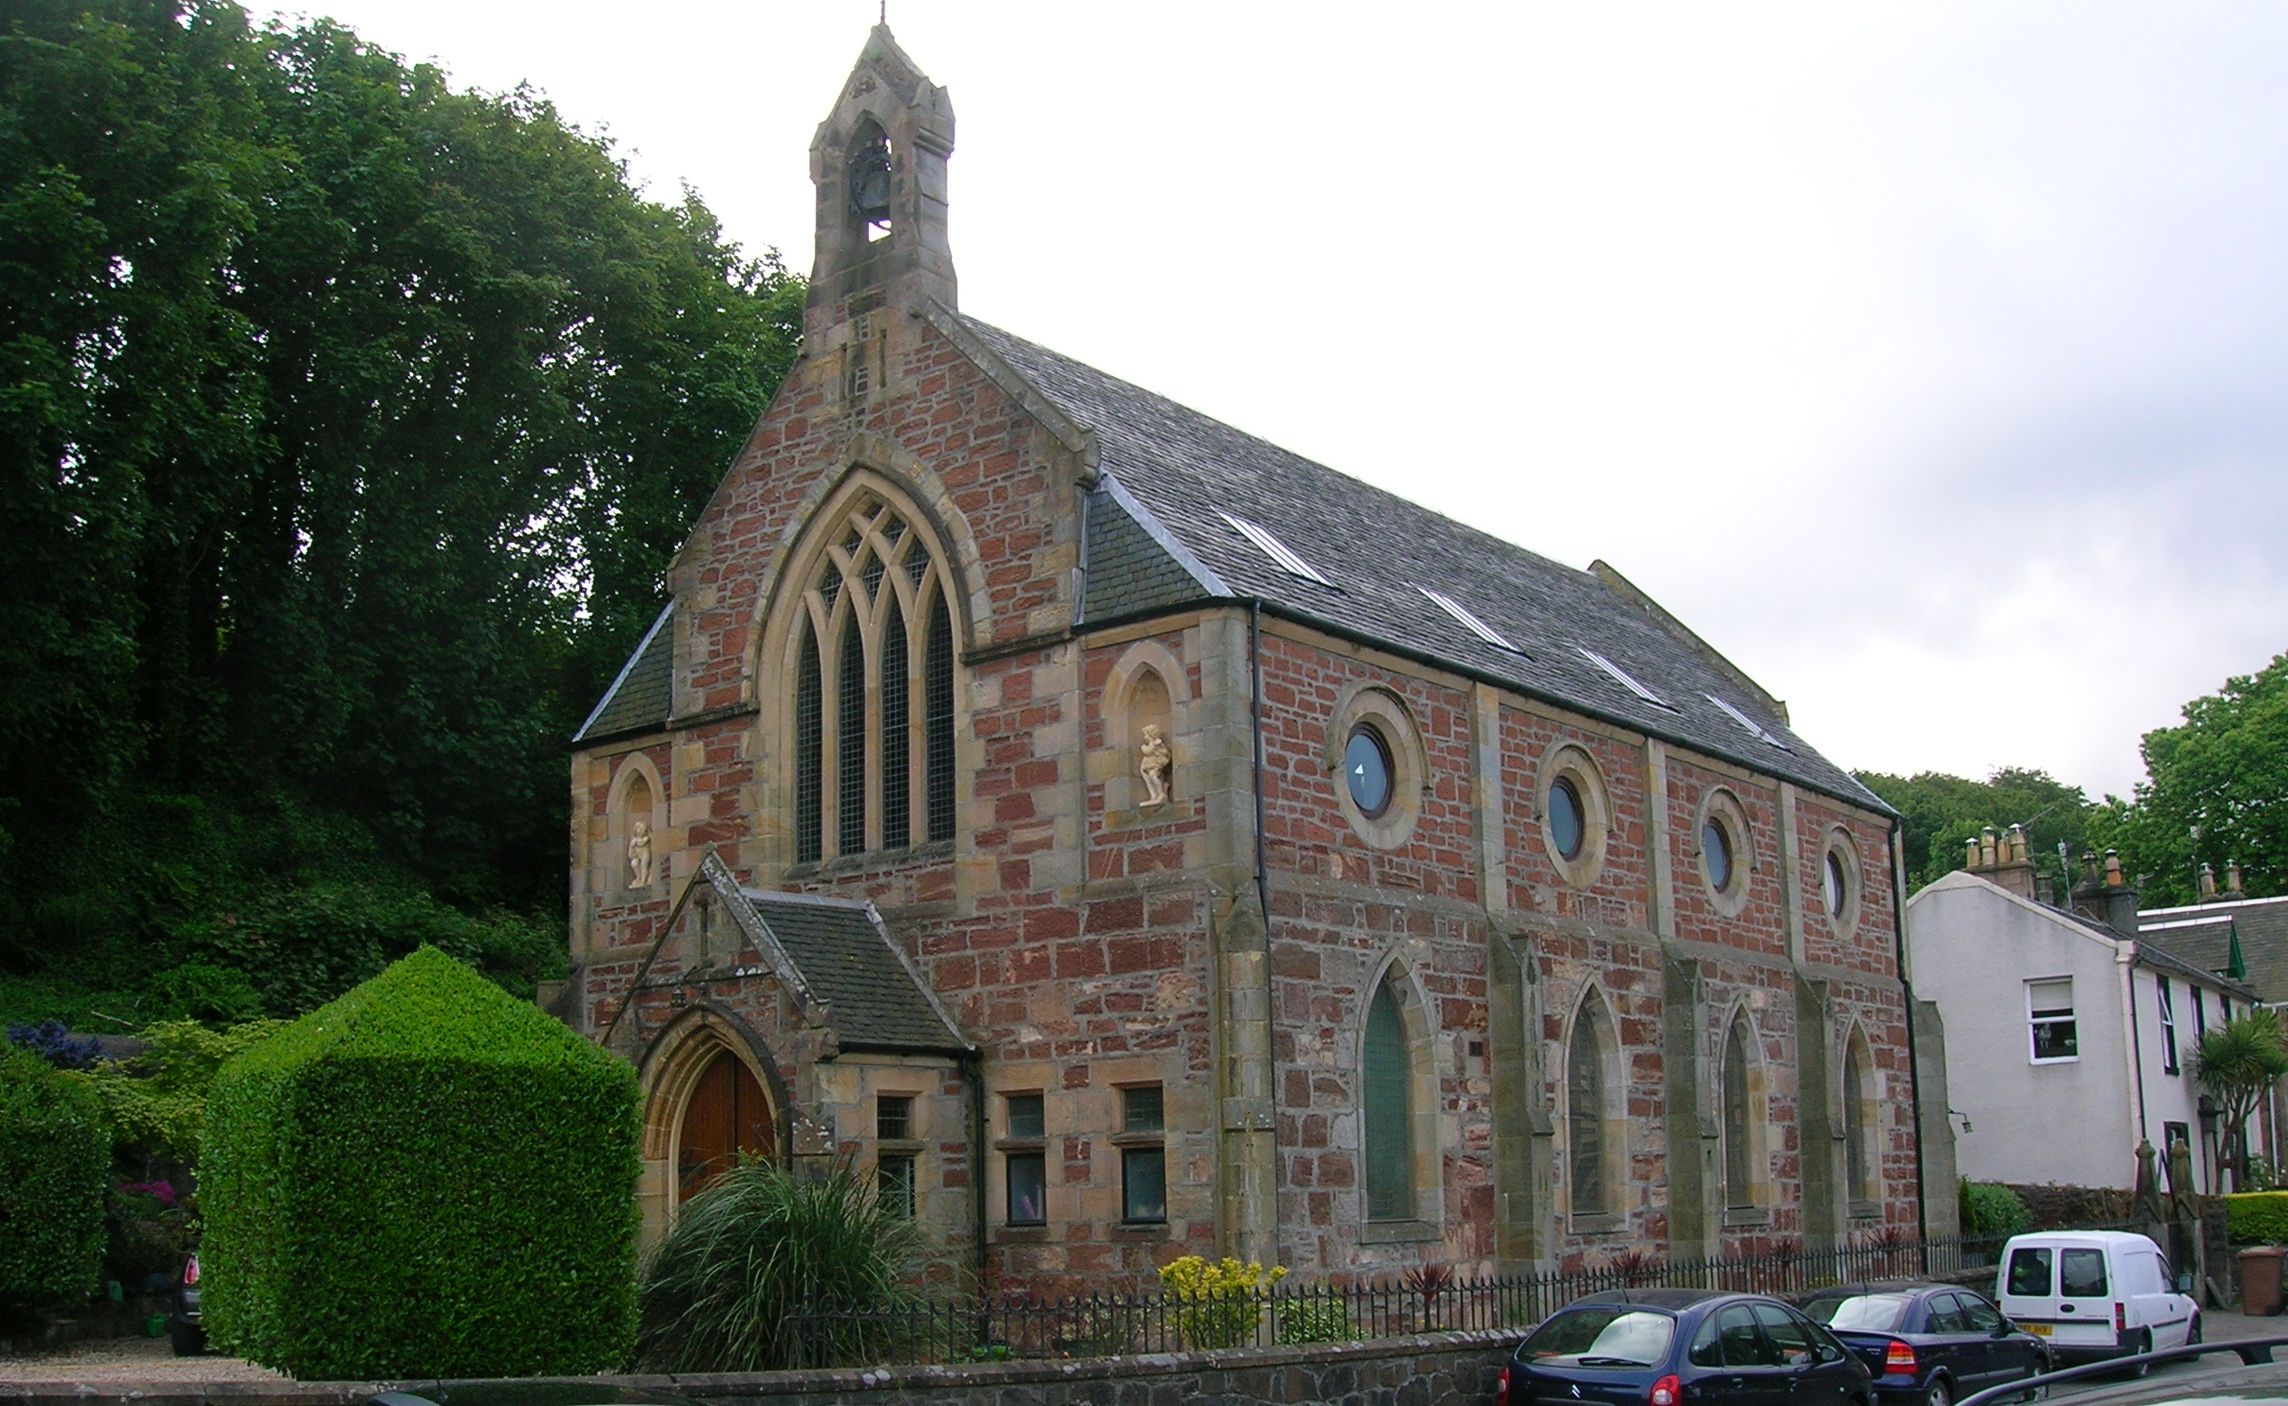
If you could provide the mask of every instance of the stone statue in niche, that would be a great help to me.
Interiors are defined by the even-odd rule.
[[[1157,724],[1146,724],[1142,729],[1138,752],[1138,771],[1146,791],[1144,805],[1148,807],[1164,804],[1168,798],[1167,779],[1171,764],[1171,751]]]
[[[639,889],[651,886],[653,864],[651,831],[647,821],[639,820],[634,822],[627,848],[628,887]]]

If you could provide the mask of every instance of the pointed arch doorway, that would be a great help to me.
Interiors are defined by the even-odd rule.
[[[700,1193],[736,1163],[742,1153],[765,1157],[775,1155],[774,1116],[763,1087],[746,1065],[728,1049],[719,1047],[693,1083],[679,1120],[676,1167],[678,1204]]]

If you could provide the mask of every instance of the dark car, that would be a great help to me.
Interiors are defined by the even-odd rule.
[[[2050,1351],[2040,1339],[2016,1327],[1982,1293],[1958,1286],[1925,1282],[1895,1282],[1835,1287],[1816,1294],[1803,1304],[1805,1313],[1826,1326],[1868,1366],[1879,1401],[1926,1406],[1942,1406],[1988,1388],[2027,1378],[2050,1369]]]
[[[177,1276],[168,1322],[168,1333],[175,1354],[179,1356],[197,1355],[206,1352],[207,1343],[201,1315],[199,1282],[200,1272],[198,1256],[194,1253],[187,1257]]]
[[[1699,1289],[1640,1289],[1593,1294],[1551,1314],[1520,1344],[1503,1370],[1495,1406],[1748,1406],[1870,1406],[1874,1398],[1868,1370],[1833,1335],[1792,1306],[1764,1296]]]

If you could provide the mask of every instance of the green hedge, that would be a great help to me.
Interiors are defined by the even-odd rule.
[[[2228,1239],[2234,1244],[2288,1244],[2288,1190],[2227,1195],[2222,1198],[2225,1203]]]
[[[35,1055],[0,1044],[0,1302],[18,1305],[83,1298],[96,1289],[105,1241],[104,1198],[109,1176],[110,1148],[89,1092]]]
[[[201,1178],[205,1323],[218,1345],[305,1380],[586,1374],[622,1364],[634,1333],[638,1095],[634,1069],[434,948],[424,948],[226,1064],[210,1090]]]

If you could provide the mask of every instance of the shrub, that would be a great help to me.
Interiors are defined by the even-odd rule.
[[[231,1060],[213,1080],[200,1167],[206,1326],[218,1345],[301,1378],[461,1377],[588,1373],[620,1365],[633,1339],[638,1097],[633,1069],[437,950],[425,948]]]
[[[1284,1344],[1337,1343],[1356,1336],[1349,1320],[1346,1304],[1339,1294],[1328,1289],[1275,1298],[1273,1308],[1277,1342]]]
[[[33,1053],[0,1046],[0,1302],[16,1306],[85,1296],[95,1290],[104,1243],[104,1198],[110,1152],[87,1091]]]
[[[1959,1188],[1961,1226],[1964,1234],[1979,1237],[2005,1238],[2031,1228],[2033,1224],[2032,1214],[2017,1193],[2004,1185],[1972,1182],[1964,1177]]]
[[[66,1070],[88,1070],[96,1067],[103,1059],[100,1043],[92,1036],[73,1036],[62,1021],[53,1019],[41,1022],[12,1024],[7,1031],[8,1044],[38,1056],[54,1067]]]
[[[862,1360],[881,1335],[862,1315],[908,1301],[902,1283],[917,1244],[911,1223],[882,1209],[868,1183],[845,1160],[823,1174],[796,1174],[766,1160],[743,1160],[681,1209],[674,1226],[652,1257],[644,1277],[637,1363],[642,1370],[672,1373],[763,1371],[795,1365],[831,1365]],[[807,1309],[831,1315],[796,1341],[786,1316]]]
[[[1277,1265],[1267,1271],[1259,1262],[1242,1263],[1228,1256],[1215,1263],[1189,1253],[1159,1268],[1164,1290],[1178,1305],[1176,1319],[1187,1343],[1196,1348],[1232,1347],[1252,1341],[1269,1288],[1287,1276],[1287,1269]]]
[[[2236,1244],[2288,1244],[2288,1192],[2254,1192],[2224,1196],[2228,1240]]]
[[[124,1062],[109,1062],[81,1077],[93,1095],[103,1126],[121,1162],[195,1167],[210,1086],[225,1061],[284,1027],[282,1022],[257,1019],[218,1033],[188,1019],[156,1023],[138,1032],[144,1050]]]

